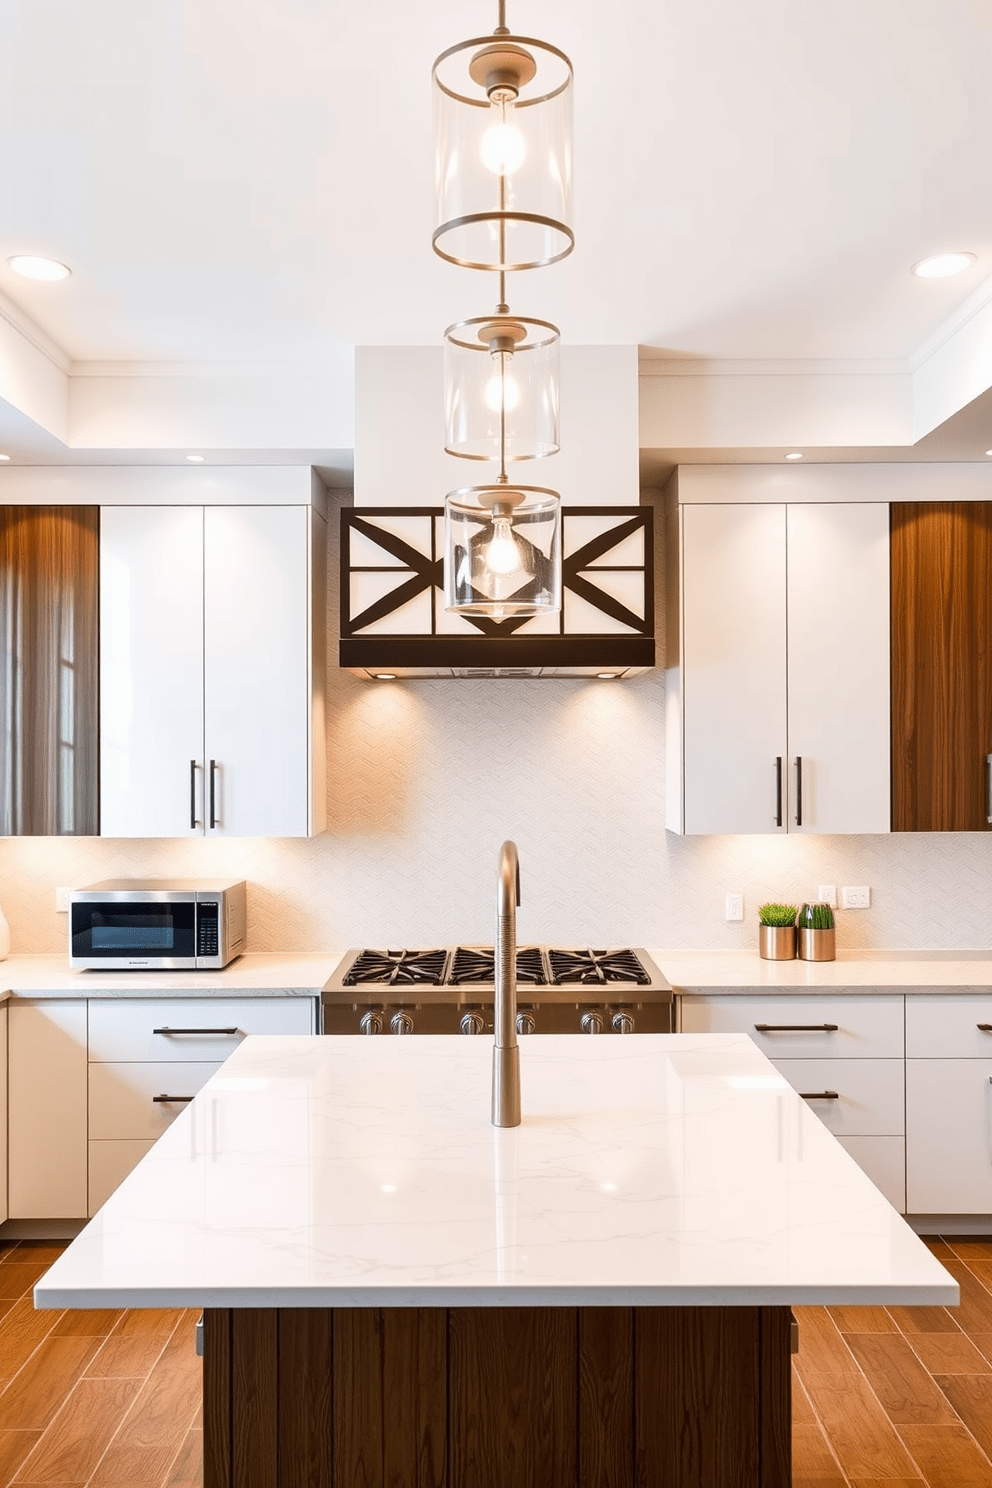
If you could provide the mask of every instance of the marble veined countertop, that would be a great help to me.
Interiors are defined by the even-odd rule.
[[[489,1119],[492,1040],[436,1037],[357,1039],[252,1036],[246,1039],[43,1278],[34,1293],[40,1307],[174,1306],[767,1305],[822,1303],[954,1304],[958,1286],[759,1050],[743,1035],[646,1035],[635,1038],[542,1037],[521,1040],[523,1123],[518,1129],[494,1130]]]
[[[813,962],[800,960],[766,961],[754,950],[648,950],[676,993],[689,994],[795,991],[853,993],[881,990],[908,992],[992,992],[992,950],[838,950],[835,961]]]
[[[344,953],[331,951],[326,953],[245,953],[218,971],[111,971],[70,969],[65,955],[13,955],[0,963],[0,990],[30,998],[111,998],[199,996],[317,996]]]

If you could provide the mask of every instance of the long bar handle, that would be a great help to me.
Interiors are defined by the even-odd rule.
[[[801,1098],[807,1100],[819,1099],[836,1100],[840,1098],[838,1092],[830,1090],[824,1090],[816,1092],[800,1092]]]
[[[240,1031],[237,1026],[227,1027],[177,1027],[163,1026],[153,1029],[153,1034],[160,1035],[217,1035],[236,1036]]]
[[[782,766],[783,762],[781,756],[776,756],[776,812],[775,821],[777,826],[781,827],[783,824],[783,815]]]
[[[215,760],[211,759],[209,763],[210,775],[210,787],[209,791],[210,799],[210,828],[215,829],[217,825],[216,814],[216,791],[215,786],[217,765]]]
[[[196,760],[191,758],[190,765],[190,829],[194,831],[197,825],[196,810]]]
[[[992,1024],[986,1023],[978,1023],[976,1026],[979,1031],[992,1033]]]
[[[796,826],[802,826],[802,756],[796,756],[796,779],[797,795],[796,818]]]
[[[987,823],[992,825],[992,752],[986,756],[987,772]]]
[[[764,1023],[757,1023],[753,1025],[755,1030],[763,1033],[774,1032],[815,1031],[822,1031],[829,1032],[838,1031],[838,1025],[830,1023],[803,1025],[772,1025]]]
[[[175,1095],[161,1094],[152,1097],[153,1103],[186,1103],[191,1102],[195,1097],[191,1095]]]

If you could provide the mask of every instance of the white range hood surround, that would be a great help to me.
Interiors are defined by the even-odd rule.
[[[441,346],[435,347],[359,347],[356,352],[355,505],[437,507],[450,491],[494,478],[497,466],[445,455]],[[561,356],[561,453],[544,459],[515,463],[511,472],[514,478],[556,490],[566,506],[636,505],[639,499],[638,362],[636,346],[563,346]]]

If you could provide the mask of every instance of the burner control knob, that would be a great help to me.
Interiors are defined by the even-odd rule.
[[[536,1025],[534,1016],[528,1012],[518,1012],[516,1019],[516,1030],[519,1035],[527,1035],[533,1033]]]
[[[461,1018],[460,1023],[461,1032],[466,1035],[477,1035],[484,1032],[485,1023],[482,1013],[475,1011],[465,1012]]]
[[[414,1023],[412,1017],[404,1011],[401,1010],[394,1013],[390,1021],[390,1027],[393,1034],[402,1035],[413,1033]]]
[[[591,1034],[600,1034],[603,1030],[604,1024],[602,1014],[597,1011],[591,1011],[582,1015],[580,1022],[581,1029],[584,1033]]]
[[[612,1027],[615,1033],[622,1034],[630,1034],[634,1032],[634,1020],[631,1014],[625,1011],[618,1011],[613,1014],[612,1021]]]
[[[381,1015],[377,1012],[369,1010],[362,1015],[360,1022],[360,1028],[363,1035],[374,1035],[382,1033],[382,1020]]]

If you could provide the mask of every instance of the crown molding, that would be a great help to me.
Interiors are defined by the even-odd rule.
[[[914,373],[951,341],[966,325],[985,310],[992,300],[992,276],[981,284],[938,328],[911,356],[909,362],[910,370]]]
[[[871,377],[886,376],[909,376],[911,371],[908,361],[892,359],[722,359],[679,357],[657,351],[649,347],[640,347],[638,364],[640,377],[813,377],[862,375]]]
[[[27,341],[59,370],[65,375],[70,374],[71,360],[67,353],[13,301],[0,290],[0,316],[13,330]]]

